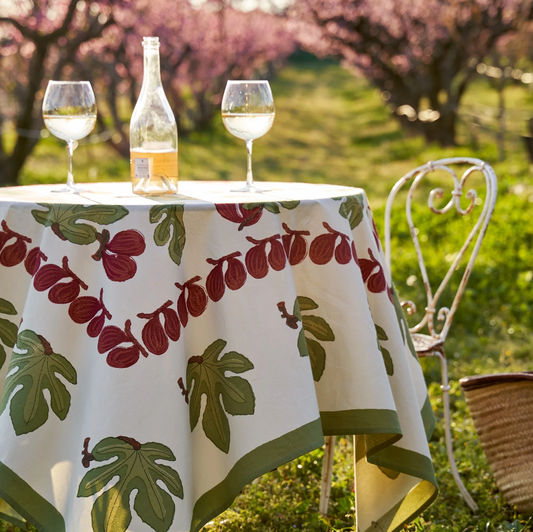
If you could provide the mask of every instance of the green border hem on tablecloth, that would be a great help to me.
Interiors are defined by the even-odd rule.
[[[353,409],[355,410],[333,411],[321,411],[320,413],[324,435],[350,435],[373,434],[393,434],[402,435],[399,419],[396,411],[384,409]]]
[[[0,497],[25,519],[41,532],[65,532],[65,525],[64,518],[55,507],[40,495],[12,470],[0,461]],[[17,501],[23,501],[23,506]]]
[[[393,410],[381,409],[359,409],[355,410],[335,411],[320,412],[324,435],[328,436],[337,435],[364,435],[365,450],[364,455],[369,456],[391,446],[402,438],[402,432],[397,412]]]
[[[0,511],[0,520],[10,523],[10,524],[15,526],[24,530],[27,530],[27,524],[23,519],[19,519],[10,514],[6,514],[6,513]]]
[[[417,452],[399,447],[393,445],[367,457],[368,462],[378,466],[386,468],[418,478],[425,480],[437,486],[437,482],[434,473],[433,465],[430,458]]]
[[[197,500],[193,510],[190,532],[198,532],[205,524],[228,508],[239,494],[244,486],[259,476],[320,447],[324,444],[324,440],[320,418],[276,439],[263,444],[238,460],[224,480]]]

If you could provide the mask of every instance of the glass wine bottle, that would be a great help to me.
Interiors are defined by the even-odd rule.
[[[159,49],[159,37],[143,37],[144,57],[144,70],[143,81],[139,97],[132,114],[130,125],[130,161],[133,192],[140,195],[150,195],[173,194],[177,193],[178,177],[178,150],[177,127],[174,115],[165,94],[161,83]]]

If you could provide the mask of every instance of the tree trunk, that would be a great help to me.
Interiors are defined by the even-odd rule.
[[[12,157],[1,159],[0,164],[1,169],[0,174],[0,187],[7,186],[13,186],[18,184],[17,181],[18,174],[19,172],[20,164],[15,165]]]
[[[2,162],[2,171],[0,175],[0,186],[13,185],[18,184],[18,175],[28,157],[37,143],[39,139],[27,136],[27,132],[41,128],[42,118],[36,118],[36,113],[34,108],[35,100],[35,95],[40,88],[44,75],[44,62],[48,49],[48,43],[41,41],[35,41],[36,49],[29,66],[29,77],[27,91],[24,101],[24,107],[16,125],[19,131],[15,145],[10,155],[4,158]]]
[[[457,116],[456,111],[448,111],[440,116],[438,119],[433,122],[422,122],[418,120],[417,123],[418,128],[424,136],[427,142],[437,142],[441,147],[456,146],[456,130]]]
[[[10,155],[0,159],[0,187],[5,186],[13,186],[19,184],[18,180],[19,174],[26,161],[39,139],[23,137],[19,136],[17,142],[18,149],[14,149]],[[22,142],[18,141],[22,138]]]

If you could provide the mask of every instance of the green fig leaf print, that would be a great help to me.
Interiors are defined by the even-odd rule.
[[[0,339],[3,344],[11,348],[13,348],[15,344],[18,331],[17,325],[4,318],[0,318]],[[0,314],[12,315],[16,315],[17,313],[13,305],[5,299],[0,298]],[[3,346],[0,344],[0,369],[2,368],[6,360],[6,352]]]
[[[149,213],[150,223],[155,223],[160,222],[154,232],[154,241],[157,246],[165,246],[170,239],[168,250],[170,258],[178,265],[180,265],[184,247],[186,240],[186,233],[183,219],[184,209],[184,205],[158,205],[151,208]],[[164,220],[160,221],[164,214]]]
[[[333,341],[335,337],[331,328],[323,318],[317,316],[309,315],[303,315],[302,319],[303,323],[304,330],[310,333],[314,336],[319,340],[324,341]]]
[[[281,214],[280,205],[286,209],[291,210],[297,207],[300,203],[298,200],[294,201],[287,200],[289,201],[275,202],[247,203],[243,204],[243,207],[248,210],[252,210],[258,207],[260,207],[273,214]]]
[[[320,343],[313,339],[308,337],[305,337],[311,364],[313,378],[317,383],[320,379],[325,369],[326,361],[326,354],[325,350]]]
[[[382,354],[388,376],[392,376],[394,373],[394,365],[389,351],[381,345],[380,341],[387,341],[388,337],[386,333],[382,327],[375,325],[378,341],[378,347]]]
[[[0,314],[12,315],[16,315],[17,313],[15,308],[12,303],[4,299],[0,298]]]
[[[253,415],[255,410],[255,398],[250,382],[240,377],[235,376],[227,377],[225,372],[242,373],[254,368],[253,364],[243,355],[233,351],[226,353],[219,359],[219,356],[227,344],[225,340],[219,339],[206,348],[202,356],[194,356],[189,359],[186,374],[187,388],[189,392],[190,426],[192,432],[198,423],[200,415],[202,394],[206,396],[206,404],[202,422],[203,429],[207,437],[223,452],[228,453],[230,445],[230,431],[228,419],[226,414],[237,415]]]
[[[280,205],[286,209],[291,210],[295,209],[300,203],[300,201],[298,200],[289,200],[285,201],[279,202]]]
[[[309,356],[314,380],[318,382],[322,376],[326,365],[326,351],[320,342],[331,341],[335,341],[335,336],[330,326],[322,317],[314,315],[304,314],[304,312],[318,309],[318,304],[310,298],[302,296],[298,296],[295,302],[293,313],[301,318],[302,324],[302,328],[298,337],[298,348],[301,356]]]
[[[89,224],[80,223],[80,220],[86,220],[101,225],[106,225],[111,224],[125,217],[129,212],[125,207],[113,205],[94,205],[88,206],[78,205],[38,204],[46,209],[45,211],[35,209],[31,211],[35,220],[46,227],[51,227],[54,233],[62,240],[81,245],[85,245],[93,243],[97,238],[98,233],[95,227]]]
[[[281,212],[278,204],[274,202],[265,202],[263,205],[265,210],[274,214],[278,214]]]
[[[16,347],[11,359],[4,388],[2,403],[0,405],[0,414],[4,411],[10,400],[10,415],[16,435],[25,434],[36,430],[47,421],[49,413],[49,406],[43,393],[46,388],[50,395],[50,407],[60,420],[64,420],[70,408],[71,400],[70,394],[64,383],[58,376],[62,377],[71,384],[77,384],[77,375],[75,369],[67,359],[61,355],[53,352],[51,347],[47,340],[30,330],[24,330],[18,336]]]
[[[298,296],[297,300],[300,311],[314,310],[318,308],[318,306],[312,299],[302,296]]]
[[[350,226],[352,230],[360,224],[363,219],[364,214],[363,207],[363,203],[362,199],[358,196],[348,196],[344,202],[340,204],[339,212],[343,217],[349,220]],[[337,200],[341,200],[345,198],[333,198]]]
[[[184,497],[182,482],[178,473],[169,466],[158,463],[158,460],[175,461],[175,456],[169,448],[159,443],[151,442],[141,444],[132,438],[120,436],[104,438],[94,447],[91,453],[83,451],[84,457],[82,461],[85,467],[89,467],[91,461],[104,462],[113,459],[114,461],[89,470],[80,482],[77,497],[89,497],[105,489],[108,484],[118,477],[118,481],[104,491],[95,499],[91,514],[93,532],[126,532],[132,518],[130,503],[130,495],[135,491],[133,508],[141,520],[157,532],[167,532],[174,520],[175,504],[169,492],[180,499]]]

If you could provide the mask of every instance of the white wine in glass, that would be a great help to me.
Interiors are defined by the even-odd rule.
[[[245,141],[248,155],[247,162],[247,168],[246,185],[242,188],[234,190],[240,192],[264,192],[265,190],[254,186],[252,170],[252,151],[253,141],[267,133],[272,126],[275,115],[274,101],[269,83],[265,80],[229,80],[226,86],[222,101],[221,110],[223,123],[231,134]]]
[[[89,81],[50,81],[47,87],[43,101],[43,117],[45,126],[55,136],[67,142],[68,158],[68,171],[66,187],[54,190],[54,192],[65,192],[78,193],[82,191],[74,182],[72,163],[73,163],[73,152],[77,145],[77,141],[87,136],[95,126],[97,113],[94,93]]]

